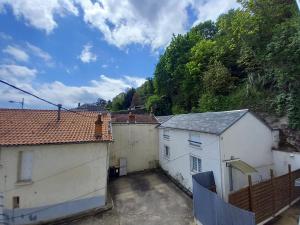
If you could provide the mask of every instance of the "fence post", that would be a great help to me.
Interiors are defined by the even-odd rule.
[[[273,169],[270,169],[271,187],[272,185],[272,214],[275,215],[276,206],[275,205],[275,191],[274,178],[274,174]]]
[[[249,190],[249,203],[250,211],[254,212],[253,201],[252,186],[252,180],[251,175],[248,175]]]
[[[292,190],[293,186],[292,179],[291,164],[288,164],[288,168],[289,182],[289,204],[291,204],[292,200]]]

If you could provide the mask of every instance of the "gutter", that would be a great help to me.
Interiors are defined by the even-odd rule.
[[[221,189],[222,191],[221,196],[224,201],[224,190],[223,186],[224,188],[223,179],[224,177],[223,176],[222,161],[222,152],[220,147],[221,137],[219,134],[219,142],[218,144],[220,156],[220,161],[219,159],[220,164],[221,182]]]

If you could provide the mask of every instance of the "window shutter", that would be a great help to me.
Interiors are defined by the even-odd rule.
[[[23,151],[22,153],[21,151],[21,155],[20,176],[20,180],[23,181],[31,181],[32,179],[32,163],[33,155],[31,151]]]

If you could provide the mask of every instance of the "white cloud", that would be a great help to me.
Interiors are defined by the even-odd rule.
[[[29,58],[28,54],[26,52],[20,48],[16,46],[13,46],[9,45],[4,49],[3,48],[2,52],[6,53],[12,56],[17,60],[20,61],[27,62]]]
[[[217,18],[220,14],[225,13],[229,10],[233,8],[236,8],[240,6],[237,2],[236,0],[194,0],[192,4],[193,9],[194,9],[197,16],[197,20],[195,22],[194,20],[194,25],[206,20],[216,20]]]
[[[42,59],[46,62],[50,62],[52,59],[52,57],[46,52],[38,47],[32,44],[28,43],[26,44],[28,48],[32,53],[33,54],[38,57]]]
[[[78,9],[74,5],[72,0],[29,0],[31,1],[25,0],[0,0],[0,9],[4,7],[4,5],[11,5],[14,14],[17,18],[23,17],[29,25],[39,29],[44,30],[49,33],[58,25],[54,19],[55,15],[64,16],[67,12],[74,15],[78,15]]]
[[[107,68],[109,66],[106,64],[102,64],[101,67],[103,68]]]
[[[93,62],[97,60],[97,55],[91,52],[91,50],[93,46],[94,45],[87,43],[89,44],[84,45],[83,48],[82,52],[81,52],[80,56],[77,57],[84,63],[88,63]]]
[[[131,86],[135,87],[139,87],[140,86],[144,83],[145,83],[146,79],[138,77],[128,76],[124,76],[127,81],[131,84]]]
[[[3,32],[0,32],[0,38],[4,40],[12,40],[13,38],[9,35]],[[1,11],[0,10],[0,12],[1,12]]]
[[[216,19],[218,15],[225,12],[229,9],[238,6],[235,0],[179,0],[181,1],[167,0],[107,0],[103,1],[99,0],[30,0],[0,0],[0,8],[7,4],[11,6],[16,17],[24,17],[30,25],[43,30],[49,33],[57,26],[55,19],[55,15],[63,16],[67,13],[74,15],[78,15],[78,9],[81,8],[83,13],[83,20],[88,24],[100,31],[107,42],[120,48],[123,48],[128,45],[133,44],[149,45],[154,50],[167,45],[170,41],[173,34],[185,33],[189,28],[190,22],[189,11],[193,12],[197,18],[194,24],[207,19]]]
[[[29,91],[33,91],[31,84],[32,80],[36,77],[38,71],[36,69],[32,69],[25,66],[21,66],[13,64],[3,64],[1,65],[0,66],[0,79],[10,83],[13,84],[17,85],[18,87],[23,88]],[[18,98],[20,99],[20,93],[11,88],[8,88],[2,84],[0,84],[0,102],[2,101],[1,100],[6,102],[13,99]]]
[[[207,19],[216,19],[219,14],[223,13],[229,9],[238,5],[234,0],[182,0],[178,1],[170,0],[121,0],[123,1],[116,0],[102,1],[98,0],[94,1],[90,0],[76,0],[82,8],[84,13],[84,21],[94,27],[99,29],[108,43],[121,47],[136,43],[144,45],[150,45],[153,50],[161,47],[165,47],[170,41],[173,34],[185,33],[188,29],[189,19],[188,9],[190,8],[196,15],[197,19],[197,23]]]
[[[35,78],[38,72],[37,70],[28,68],[23,66],[13,65],[0,65],[0,78],[29,91],[39,96],[56,103],[60,103],[69,108],[76,106],[78,102],[84,103],[85,102],[92,102],[100,97],[107,100],[111,99],[120,93],[131,87],[137,87],[145,79],[130,76],[126,76],[119,78],[112,78],[105,75],[101,75],[95,80],[91,80],[87,85],[75,86],[67,85],[61,82],[57,81],[46,83],[38,83]],[[36,108],[49,108],[49,105],[45,104],[42,102],[27,95],[22,94],[18,91],[0,84],[0,107],[10,100],[17,100],[25,97],[25,106]]]
[[[21,66],[12,64],[2,64],[4,65],[0,65],[0,78],[6,80],[19,79],[31,80],[32,79],[36,77],[37,71],[36,69],[31,69],[25,66]]]
[[[84,12],[84,21],[102,32],[106,41],[119,47],[123,47],[129,44],[137,43],[145,45],[150,45],[154,49],[166,45],[170,40],[173,33],[182,33],[186,30],[187,26],[188,17],[186,8],[189,4],[189,0],[176,1],[172,0],[157,1],[149,0],[142,1],[138,0],[126,0],[120,1],[116,0],[104,1],[77,0]]]

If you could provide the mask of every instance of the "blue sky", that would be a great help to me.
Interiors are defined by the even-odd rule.
[[[79,102],[94,102],[99,96],[107,100],[130,87],[137,87],[143,83],[145,78],[153,76],[154,69],[159,57],[171,39],[173,34],[184,33],[195,24],[206,19],[216,19],[218,15],[237,5],[234,0],[167,0],[163,1],[157,0],[108,0],[104,1],[98,0],[0,0],[0,78],[40,96],[56,103],[61,103],[67,107],[74,107]],[[0,107],[19,107],[7,102],[11,100],[18,101],[25,97],[25,106],[31,108],[47,108],[48,106],[19,92],[0,84]]]

